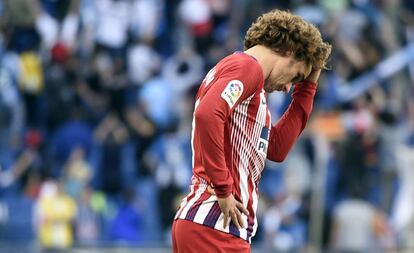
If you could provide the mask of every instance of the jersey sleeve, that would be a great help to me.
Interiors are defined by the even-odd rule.
[[[251,67],[252,60],[244,60],[238,61],[234,60],[228,62],[222,66],[217,66],[216,75],[203,82],[201,89],[205,89],[201,94],[196,103],[195,114],[195,123],[201,148],[200,152],[204,169],[214,188],[217,196],[223,198],[229,196],[232,192],[233,179],[229,170],[226,165],[225,156],[225,147],[224,142],[225,124],[235,107],[241,102],[256,92],[262,83],[262,76],[258,77],[257,70],[261,71],[260,67]]]
[[[316,91],[316,84],[305,80],[304,82],[297,84],[292,94],[292,101],[280,120],[271,128],[267,156],[268,159],[273,161],[280,162],[284,160],[295,142],[305,127],[311,112],[312,111],[313,101]]]

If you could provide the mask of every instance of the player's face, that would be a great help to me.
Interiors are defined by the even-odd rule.
[[[264,90],[269,93],[275,91],[289,92],[293,84],[302,81],[310,74],[311,70],[311,66],[302,61],[298,61],[292,57],[283,57],[282,60],[277,63],[273,68],[269,76],[265,81]]]

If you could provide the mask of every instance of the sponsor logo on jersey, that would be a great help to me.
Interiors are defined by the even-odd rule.
[[[231,80],[223,91],[221,95],[221,96],[228,104],[231,109],[237,101],[241,96],[243,92],[244,87],[242,82],[238,80]]]
[[[261,132],[260,137],[258,141],[257,148],[258,151],[262,153],[267,154],[268,141],[269,133],[269,128],[265,127],[263,127]]]

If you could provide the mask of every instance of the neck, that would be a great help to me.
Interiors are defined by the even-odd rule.
[[[252,47],[245,51],[243,52],[255,58],[258,62],[262,69],[263,73],[264,80],[265,80],[269,77],[274,65],[276,64],[279,57],[277,54],[264,46],[260,45],[257,45]]]

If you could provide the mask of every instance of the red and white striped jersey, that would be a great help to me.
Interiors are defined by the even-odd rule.
[[[267,158],[276,161],[283,160],[304,127],[311,111],[313,98],[316,90],[316,85],[311,83],[297,85],[293,94],[292,103],[276,126],[271,126],[270,113],[267,106],[262,69],[254,58],[244,53],[236,53],[221,60],[207,75],[200,86],[196,99],[193,123],[192,139],[193,163],[193,175],[189,193],[183,200],[174,219],[186,219],[234,235],[250,242],[257,229],[258,183]],[[231,221],[225,230],[223,224],[224,218],[217,201],[217,197],[226,197],[231,194],[249,210],[249,216],[242,214],[246,227],[239,230]],[[206,190],[209,185],[215,190],[216,195],[212,195]]]

